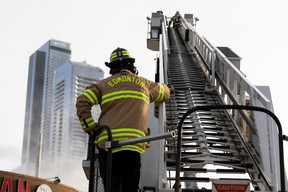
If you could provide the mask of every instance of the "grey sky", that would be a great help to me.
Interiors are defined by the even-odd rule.
[[[51,38],[71,43],[72,55],[72,61],[83,61],[101,68],[105,71],[105,76],[109,75],[104,63],[109,57],[111,52],[119,46],[128,49],[136,60],[136,64],[139,70],[139,74],[153,80],[155,71],[154,58],[158,53],[146,49],[147,27],[146,15],[150,17],[152,12],[162,10],[166,16],[172,16],[178,10],[181,14],[190,13],[199,18],[197,25],[197,31],[215,46],[228,46],[241,57],[241,69],[253,85],[268,85],[271,89],[275,113],[282,124],[284,134],[288,134],[287,103],[288,96],[286,75],[287,55],[288,35],[287,20],[288,16],[286,0],[169,0],[147,0],[143,1],[127,0],[118,1],[114,0],[106,0],[99,3],[94,0],[0,0],[0,50],[1,60],[0,79],[2,83],[0,98],[1,114],[0,155],[0,170],[8,171],[20,165],[24,120],[29,56]],[[286,152],[286,162],[288,157]]]

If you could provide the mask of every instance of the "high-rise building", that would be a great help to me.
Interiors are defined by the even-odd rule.
[[[70,48],[70,44],[60,41],[54,40],[50,40],[46,43],[30,56],[29,63],[28,82],[27,86],[26,105],[24,128],[23,146],[22,153],[22,171],[24,169],[26,174],[38,176],[38,166],[40,154],[40,136],[45,134],[45,138],[49,137],[51,104],[54,73],[56,68],[65,62],[70,60],[71,51]],[[49,140],[43,139],[42,143],[47,143]]]
[[[50,40],[34,53],[30,57],[26,105],[25,125],[24,131],[21,172],[27,174],[44,178],[48,178],[58,176],[64,184],[74,184],[72,186],[76,188],[87,180],[82,168],[82,160],[86,158],[87,152],[88,137],[83,131],[76,114],[75,104],[77,96],[79,96],[87,86],[102,79],[104,75],[104,71],[97,67],[90,65],[85,62],[74,62],[70,61],[71,52],[69,43],[54,40]],[[99,107],[93,107],[92,114],[96,120],[100,112]]]
[[[88,139],[87,134],[83,131],[76,113],[76,106],[75,108],[76,99],[84,90],[89,85],[103,79],[104,74],[103,70],[97,67],[90,65],[85,62],[72,62],[68,61],[56,69],[52,101],[53,101],[51,111],[51,126],[49,134],[49,146],[43,147],[40,164],[40,173],[41,177],[51,177],[51,175],[58,175],[64,183],[79,186],[87,181],[82,166],[82,160],[86,159],[87,153]],[[92,109],[92,115],[94,119],[98,119],[100,111],[99,106],[94,106]]]

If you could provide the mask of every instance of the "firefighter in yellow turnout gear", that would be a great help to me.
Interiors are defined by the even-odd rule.
[[[172,27],[170,26],[173,25],[173,27],[177,27],[176,28],[181,26],[182,25],[181,20],[181,16],[179,12],[178,10],[172,18],[171,17],[168,24],[168,28]]]
[[[148,135],[148,111],[150,102],[164,102],[168,100],[170,96],[170,89],[164,84],[157,83],[136,75],[139,74],[134,65],[135,59],[131,57],[128,51],[122,48],[117,48],[112,53],[110,57],[110,62],[106,62],[105,65],[110,68],[110,72],[111,76],[87,87],[81,95],[77,99],[76,106],[79,119],[84,131],[89,133],[96,129],[98,125],[107,125],[111,129],[113,141],[121,141],[133,138],[140,138]],[[112,154],[112,169],[111,188],[112,192],[137,192],[140,178],[140,170],[141,164],[140,154],[145,152],[146,147],[146,143],[140,143],[133,145],[125,145],[121,147],[113,149]],[[108,137],[106,131],[102,131],[95,141],[99,150],[99,154],[100,174],[103,180],[104,186],[106,185],[107,153],[104,147]],[[97,123],[93,119],[91,113],[91,109],[93,105],[100,105],[101,109],[101,113]]]

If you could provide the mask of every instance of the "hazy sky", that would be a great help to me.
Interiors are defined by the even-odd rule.
[[[29,56],[51,38],[71,43],[72,55],[71,61],[83,61],[101,68],[105,71],[105,76],[109,75],[103,62],[108,61],[111,52],[118,47],[122,47],[130,51],[136,62],[140,75],[153,80],[155,71],[154,58],[158,53],[147,49],[146,41],[147,35],[147,22],[146,17],[159,10],[163,11],[164,15],[171,16],[178,10],[181,14],[190,13],[199,18],[197,25],[197,31],[214,45],[229,47],[241,57],[241,70],[253,85],[270,85],[275,113],[281,122],[284,134],[288,135],[287,100],[288,96],[287,83],[287,66],[288,24],[287,0],[147,0],[143,1],[137,0],[107,0],[103,1],[87,0],[0,0],[0,77],[1,83],[0,106],[1,129],[0,138],[0,170],[9,171],[20,165],[22,146],[28,70]],[[288,153],[284,155],[288,160]]]

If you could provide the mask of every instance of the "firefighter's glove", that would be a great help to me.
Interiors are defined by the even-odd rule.
[[[98,124],[96,122],[95,124],[87,128],[83,129],[84,131],[90,135],[93,135],[93,132],[98,128]]]

